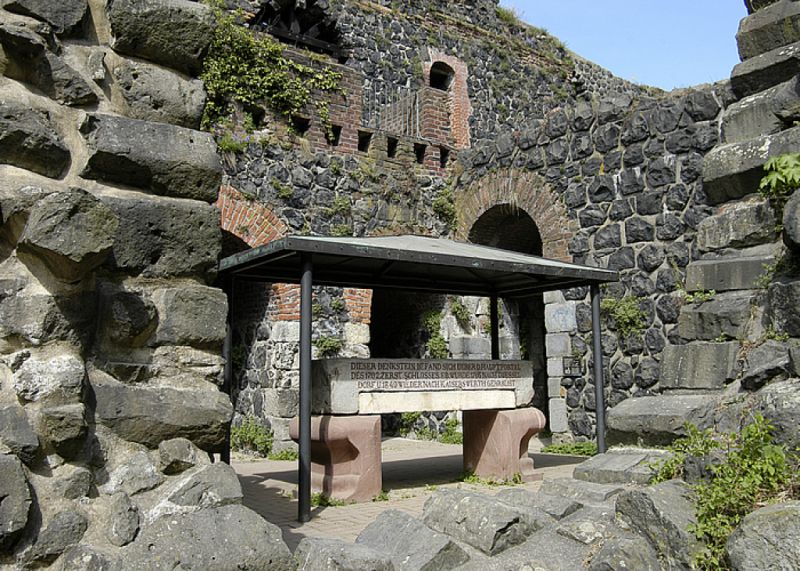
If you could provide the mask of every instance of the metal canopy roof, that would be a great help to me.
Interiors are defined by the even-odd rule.
[[[220,271],[238,279],[269,282],[300,283],[302,259],[310,255],[313,262],[315,285],[343,286],[375,289],[384,288],[484,296],[523,297],[539,292],[614,281],[618,279],[618,272],[567,263],[490,247],[422,236],[406,235],[368,238],[289,236],[270,243],[223,259],[220,264]]]

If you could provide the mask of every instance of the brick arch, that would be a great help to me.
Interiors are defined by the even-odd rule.
[[[568,249],[569,242],[578,229],[577,222],[569,219],[567,211],[559,196],[553,191],[542,177],[532,172],[515,169],[499,169],[475,181],[464,189],[457,193],[456,204],[458,215],[458,226],[455,233],[457,239],[467,241],[471,227],[488,210],[499,205],[507,205],[524,210],[533,220],[541,234],[543,257],[569,262],[573,261]]]
[[[215,206],[220,210],[221,220],[221,228],[239,238],[250,246],[255,247],[263,245],[288,234],[288,227],[264,205],[246,197],[244,194],[229,186],[223,186],[220,190]]]
[[[231,186],[222,186],[215,205],[220,211],[221,229],[234,235],[252,247],[257,247],[289,234],[289,228],[266,206],[249,198]],[[270,316],[277,321],[299,321],[299,286],[291,284],[272,284],[271,295],[276,301],[276,311]],[[369,323],[372,292],[368,290],[349,288],[345,288],[343,297],[352,321],[358,323]]]

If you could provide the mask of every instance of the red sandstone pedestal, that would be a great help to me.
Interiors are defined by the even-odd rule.
[[[311,423],[311,480],[312,490],[329,497],[347,501],[369,501],[381,493],[382,485],[381,458],[381,419],[380,415],[366,416],[325,416],[312,416]],[[290,437],[296,442],[299,438],[299,421],[296,416],[290,423]]]
[[[504,480],[513,478],[517,474],[521,474],[524,481],[536,480],[533,461],[528,455],[528,446],[530,438],[545,427],[546,419],[543,413],[534,407],[512,410],[472,410],[463,412],[463,459],[465,471],[474,473],[478,476]]]

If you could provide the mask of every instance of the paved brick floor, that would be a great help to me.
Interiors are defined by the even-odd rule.
[[[458,487],[477,490],[493,495],[503,487],[467,484],[456,481],[463,471],[460,446],[395,438],[382,442],[383,464],[383,487],[388,493],[388,500],[341,506],[312,508],[312,520],[304,525],[297,522],[297,501],[293,498],[297,480],[296,462],[276,461],[250,461],[246,458],[234,458],[233,465],[242,484],[245,504],[282,529],[284,539],[293,551],[304,536],[337,538],[350,542],[382,512],[388,509],[398,509],[420,517],[425,500],[437,487]],[[537,470],[544,478],[570,477],[574,466],[582,460],[577,458],[540,454],[541,442],[532,439],[530,450]],[[541,480],[519,485],[527,489],[536,490],[541,486]]]

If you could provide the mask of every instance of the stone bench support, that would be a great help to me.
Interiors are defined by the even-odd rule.
[[[524,481],[535,480],[533,460],[528,456],[528,447],[530,438],[544,429],[546,422],[544,414],[536,408],[523,408],[512,410],[472,410],[463,412],[463,461],[465,471],[473,473],[480,477],[507,480],[520,473]]]
[[[311,417],[311,483],[313,492],[319,492],[328,497],[346,501],[368,501],[380,494],[382,487],[381,456],[381,419],[379,415],[365,416],[338,416],[325,415]],[[296,442],[299,438],[299,422],[296,416],[290,423],[290,437]]]

